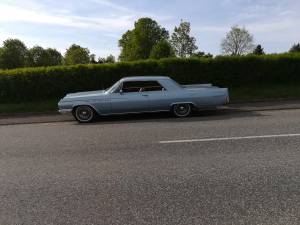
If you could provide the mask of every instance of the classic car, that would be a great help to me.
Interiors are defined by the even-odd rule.
[[[97,115],[125,114],[132,113],[156,112],[161,111],[172,111],[176,117],[186,117],[190,114],[192,110],[202,109],[220,106],[229,102],[229,98],[228,89],[216,87],[211,84],[180,85],[175,81],[168,77],[162,76],[142,76],[140,77],[126,77],[120,80],[108,89],[96,91],[83,92],[68,94],[58,102],[59,113],[72,113],[77,121],[83,123],[92,122]]]

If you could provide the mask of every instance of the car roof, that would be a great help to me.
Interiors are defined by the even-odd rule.
[[[165,76],[133,76],[129,77],[125,77],[121,79],[122,82],[127,81],[151,81],[155,80],[170,79],[169,77]]]

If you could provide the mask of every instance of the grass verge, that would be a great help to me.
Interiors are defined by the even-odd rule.
[[[14,114],[21,113],[46,112],[55,111],[57,110],[57,106],[58,100],[54,99],[56,100],[51,100],[35,102],[31,102],[13,103],[0,103],[0,115],[3,114]]]
[[[291,84],[289,85],[270,85],[266,86],[266,85],[263,86],[261,85],[245,87],[235,88],[229,90],[231,102],[240,102],[244,101],[245,102],[249,101],[250,102],[264,100],[277,100],[300,99],[300,86]]]
[[[231,102],[241,102],[245,101],[245,102],[249,101],[250,102],[264,100],[274,100],[279,99],[277,100],[290,99],[300,99],[300,85],[276,85],[262,86],[258,85],[258,86],[235,88],[230,89],[230,96]],[[12,103],[0,103],[0,114],[10,114],[23,113],[42,112],[57,111],[57,105],[58,99],[49,100],[40,102],[34,102]]]

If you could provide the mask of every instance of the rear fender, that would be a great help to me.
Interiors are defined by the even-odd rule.
[[[174,105],[181,104],[190,104],[193,108],[197,108],[195,104],[192,102],[175,102],[171,104],[170,107],[171,108],[173,108]]]

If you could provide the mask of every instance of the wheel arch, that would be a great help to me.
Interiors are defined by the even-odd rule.
[[[195,103],[189,101],[187,102],[182,101],[184,102],[175,102],[170,105],[170,109],[172,109],[175,105],[182,104],[187,104],[191,105],[192,108],[197,108],[195,104]]]

